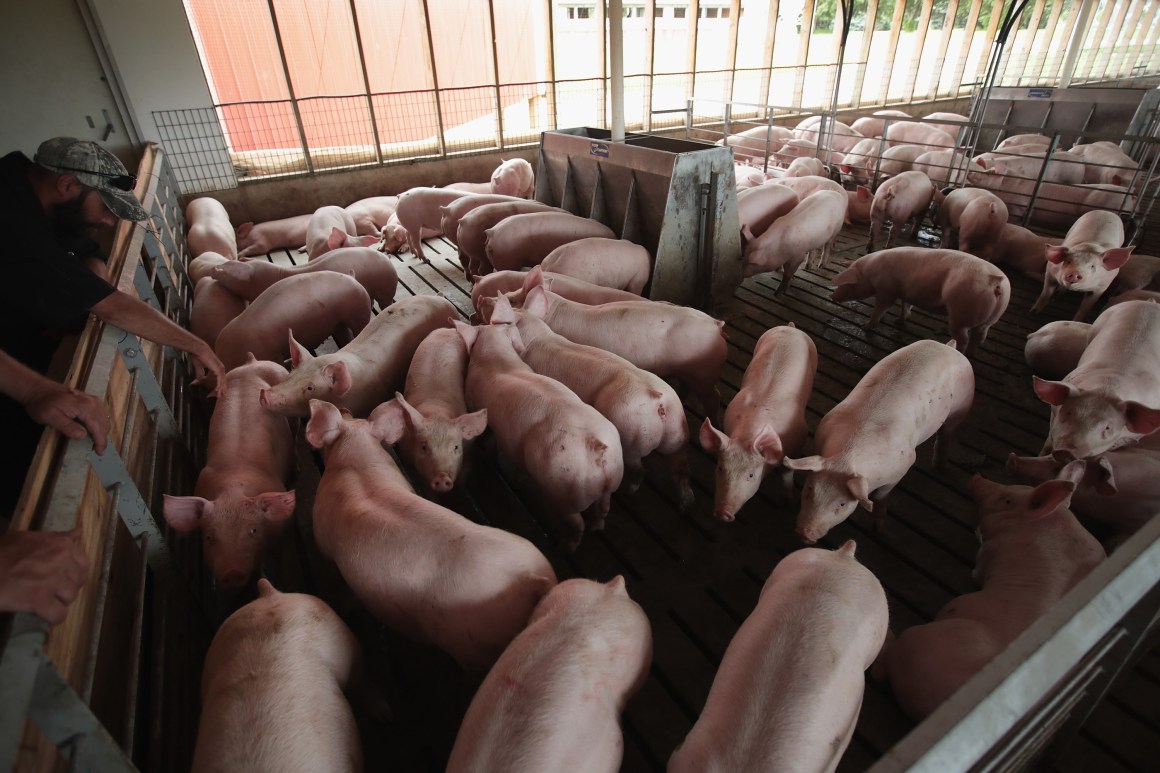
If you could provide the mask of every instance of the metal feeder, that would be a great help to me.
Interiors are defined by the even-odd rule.
[[[654,260],[646,297],[707,310],[730,299],[742,279],[741,246],[732,151],[728,148],[694,141],[628,133],[623,143],[612,142],[609,130],[587,127],[542,132],[535,199],[606,224],[619,237],[646,247]]]

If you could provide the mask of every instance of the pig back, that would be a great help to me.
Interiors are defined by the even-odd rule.
[[[196,771],[239,770],[305,770],[354,771],[362,769],[361,746],[353,713],[343,694],[358,647],[353,634],[328,606],[316,598],[299,594],[283,594],[272,591],[237,611],[221,626],[207,653],[202,682],[203,709],[192,769]]]
[[[855,561],[852,541],[835,552],[809,548],[796,551],[780,561],[764,585],[757,605],[729,644],[711,688],[703,712],[686,739],[669,760],[669,773],[781,770],[821,771],[834,769],[851,737],[861,704],[866,670],[879,652],[886,636],[888,612],[884,591],[875,576]]]
[[[872,367],[844,400],[823,417],[816,432],[817,453],[829,457],[841,453],[852,459],[880,460],[888,449],[905,448],[912,450],[935,433],[950,415],[964,413],[972,406],[974,392],[974,373],[969,360],[952,346],[928,340],[912,343],[886,356]]]

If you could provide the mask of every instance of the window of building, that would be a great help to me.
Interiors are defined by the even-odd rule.
[[[685,18],[686,14],[686,7],[673,7],[674,14],[674,18]]]

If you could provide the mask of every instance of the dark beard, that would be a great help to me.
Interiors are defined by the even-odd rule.
[[[71,201],[53,205],[52,210],[52,219],[54,230],[60,233],[76,236],[87,236],[100,225],[85,221],[83,214],[84,205],[87,197],[96,191],[86,190]]]

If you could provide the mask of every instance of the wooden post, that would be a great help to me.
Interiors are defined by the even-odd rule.
[[[970,50],[972,46],[976,32],[975,28],[981,8],[981,0],[973,0],[964,26],[964,39],[961,46],[959,59],[955,69],[955,74],[951,80],[952,86],[955,90],[955,97],[961,93],[961,86]]]
[[[912,60],[913,66],[910,78],[910,87],[907,102],[913,102],[918,75],[920,69],[933,8],[933,0],[923,0],[920,16],[916,30],[917,35],[913,49]]]
[[[862,105],[862,92],[867,64],[875,32],[875,23],[878,4],[878,0],[867,0],[866,11],[866,17],[859,54],[859,61],[861,65],[856,73],[853,92],[856,107]],[[884,104],[884,94],[882,100],[874,100],[874,104]]]
[[[900,35],[905,7],[905,0],[896,2],[890,28],[890,37],[887,49],[888,52],[896,52]],[[889,74],[883,89],[883,104],[889,103],[890,87],[893,81],[896,60],[891,58],[891,64],[888,69]]]
[[[777,20],[779,9],[779,0],[770,0],[768,21],[763,54],[763,64],[760,87],[758,92],[759,98],[764,100],[766,104],[774,104],[769,92],[773,62],[773,52],[776,34]]]

